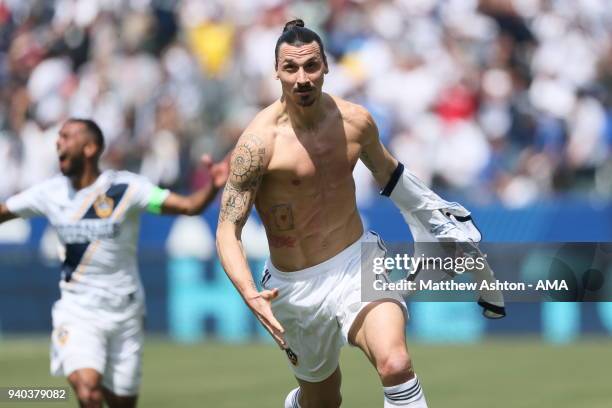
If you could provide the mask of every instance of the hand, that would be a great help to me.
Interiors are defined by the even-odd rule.
[[[225,184],[229,175],[229,162],[230,156],[228,155],[221,161],[217,163],[213,163],[210,155],[206,154],[201,157],[201,162],[203,166],[207,169],[210,175],[213,185],[217,189],[222,188]]]
[[[255,294],[254,296],[246,298],[246,303],[261,323],[272,336],[282,350],[288,348],[284,339],[284,329],[281,324],[277,321],[272,312],[271,305],[272,300],[278,297],[279,292],[277,288],[270,290],[264,290]]]

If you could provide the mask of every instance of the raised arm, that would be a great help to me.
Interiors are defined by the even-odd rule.
[[[18,216],[9,211],[5,204],[1,203],[0,204],[0,224],[18,217]]]
[[[283,329],[272,313],[270,303],[278,294],[278,290],[266,290],[259,292],[254,281],[244,250],[241,240],[241,233],[252,208],[257,192],[271,156],[271,151],[262,138],[253,133],[245,133],[239,140],[232,154],[230,165],[230,174],[223,193],[218,225],[216,242],[220,260],[228,276],[246,303],[258,319],[271,334],[280,347],[284,348]]]
[[[204,166],[207,167],[211,177],[211,182],[197,191],[189,195],[185,196],[172,192],[170,192],[161,204],[161,214],[172,214],[195,215],[201,213],[214,199],[219,191],[223,186],[228,178],[229,158],[225,159],[218,163],[213,164],[209,156],[205,155],[201,160]]]

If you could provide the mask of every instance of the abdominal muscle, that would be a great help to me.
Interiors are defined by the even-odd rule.
[[[265,227],[273,265],[279,270],[287,272],[296,271],[316,265],[332,258],[360,238],[363,233],[363,226],[355,202],[354,186],[352,178],[337,189],[332,189],[309,191],[305,189],[297,191],[279,191],[278,187],[265,195],[266,188],[258,194],[256,206]]]

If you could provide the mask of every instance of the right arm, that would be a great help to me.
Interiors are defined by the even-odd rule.
[[[231,157],[229,176],[223,193],[216,237],[217,249],[221,263],[230,279],[246,303],[258,319],[271,334],[280,347],[284,347],[283,329],[279,322],[273,316],[270,303],[278,294],[278,290],[264,290],[259,292],[253,279],[244,250],[241,239],[241,233],[254,203],[257,192],[271,156],[271,150],[260,137],[252,133],[245,133],[239,139]]]
[[[7,221],[17,218],[31,218],[37,216],[45,216],[45,196],[43,193],[46,183],[36,185],[8,198],[5,203],[0,203],[0,224]]]
[[[7,221],[17,218],[18,216],[9,211],[5,204],[1,203],[0,204],[0,224]]]

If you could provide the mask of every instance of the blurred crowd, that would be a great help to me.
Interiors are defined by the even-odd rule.
[[[206,179],[197,163],[204,151],[222,159],[256,112],[274,101],[280,95],[280,86],[274,78],[274,46],[285,22],[298,16],[323,37],[330,67],[324,90],[367,106],[376,119],[383,142],[404,164],[435,189],[474,201],[518,207],[542,200],[564,196],[610,199],[612,190],[612,8],[607,0],[301,0],[0,0],[0,200],[56,173],[55,141],[59,124],[68,117],[92,117],[102,126],[107,144],[103,167],[136,170],[160,185],[187,191]],[[360,203],[365,204],[377,193],[372,179],[360,165],[356,170]]]

